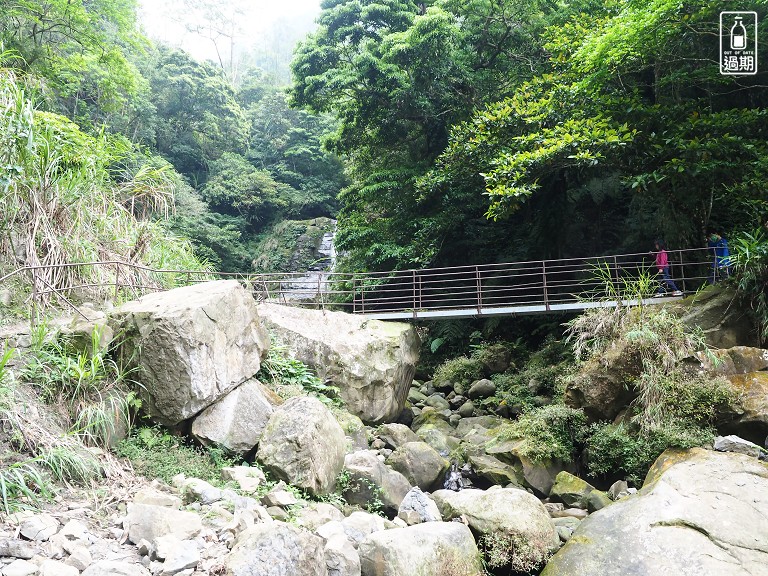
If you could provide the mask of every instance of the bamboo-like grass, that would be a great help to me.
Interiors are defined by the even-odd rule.
[[[173,208],[173,194],[178,177],[168,164],[152,159],[136,162],[140,157],[123,138],[103,134],[92,136],[84,133],[73,123],[62,116],[37,110],[25,91],[24,80],[11,70],[0,68],[0,190],[0,261],[29,269],[28,278],[39,305],[46,306],[56,301],[57,295],[71,292],[72,287],[102,295],[120,285],[133,294],[143,289],[172,287],[177,278],[172,275],[157,275],[142,267],[205,271],[207,266],[196,258],[188,241],[173,236],[162,224]],[[94,266],[62,266],[75,263],[112,261],[126,264]],[[5,56],[0,52],[0,67]]]

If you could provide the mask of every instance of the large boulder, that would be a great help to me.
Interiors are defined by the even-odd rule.
[[[697,357],[701,363],[701,367],[708,372],[721,375],[728,376],[768,370],[768,350],[764,349],[745,346],[735,346],[730,348],[709,350],[697,353]]]
[[[411,484],[401,473],[391,469],[379,459],[376,452],[371,450],[361,450],[345,456],[344,469],[348,475],[349,480],[344,492],[344,496],[348,503],[364,506],[369,505],[376,500],[380,501],[384,512],[390,515],[396,515],[403,500],[411,488]]]
[[[132,543],[137,544],[142,540],[150,542],[156,538],[171,535],[175,536],[181,540],[193,538],[202,530],[202,523],[200,517],[195,513],[177,510],[164,506],[148,504],[130,503],[127,508],[127,513],[125,522],[128,538]]]
[[[274,405],[282,402],[276,395],[255,379],[250,379],[207,408],[194,419],[191,431],[193,436],[204,445],[218,445],[236,453],[246,454],[257,445],[274,410]]]
[[[728,421],[722,426],[722,430],[728,433],[733,433],[758,444],[763,445],[768,433],[768,371],[761,371],[729,376],[728,379],[735,393],[736,398],[731,414],[722,416]]]
[[[327,576],[323,539],[308,532],[281,522],[274,522],[269,524],[257,524],[243,532],[238,538],[231,552],[225,559],[226,576]]]
[[[346,439],[343,430],[331,413],[320,401],[312,397],[304,396],[291,399],[273,413],[261,437],[257,454],[257,459],[278,478],[305,490],[314,495],[326,494],[334,490],[336,479],[344,465]]]
[[[210,282],[148,295],[120,306],[110,315],[110,324],[117,333],[122,335],[121,351],[139,370],[146,407],[154,419],[170,427],[193,416],[257,373],[262,359],[269,347],[268,335],[260,323],[254,298],[235,280]]]
[[[290,354],[310,366],[320,378],[337,386],[348,410],[370,425],[396,420],[403,409],[419,356],[420,342],[415,329],[408,324],[368,320],[363,317],[339,312],[312,310],[269,304],[260,304],[259,313],[272,333],[287,347]]]
[[[482,572],[481,558],[471,532],[463,523],[432,522],[408,527],[376,532],[368,536],[359,546],[362,576],[447,576],[479,576]]]
[[[671,309],[677,312],[688,327],[692,329],[701,330],[706,341],[709,345],[718,348],[729,348],[735,346],[759,346],[759,340],[755,324],[751,319],[748,311],[738,303],[735,291],[731,288],[720,285],[714,285],[707,288],[691,298],[687,298],[673,305]]]
[[[636,343],[622,341],[597,358],[593,358],[587,361],[579,373],[569,380],[565,393],[565,403],[572,408],[582,408],[590,420],[612,420],[638,395],[633,384],[642,371],[642,357]]]
[[[573,469],[573,465],[558,459],[550,459],[534,460],[526,456],[529,439],[508,439],[498,433],[504,431],[503,427],[489,432],[496,435],[485,444],[484,448],[487,455],[494,457],[513,467],[519,484],[533,489],[537,495],[544,497],[548,496],[557,476],[561,471]]]
[[[653,466],[642,489],[635,495],[627,497],[591,515],[583,521],[568,542],[549,562],[541,576],[584,574],[592,576],[612,576],[619,573],[628,576],[665,576],[671,574],[679,576],[752,576],[765,573],[768,562],[768,523],[765,518],[768,508],[768,464],[743,454],[720,453],[697,448],[686,451],[669,451],[664,453]]]
[[[451,463],[444,458],[428,444],[421,441],[407,442],[395,450],[389,457],[386,462],[391,467],[405,476],[411,484],[425,490],[430,490],[437,487],[442,487],[443,478]]]
[[[395,423],[389,423],[381,426],[377,429],[375,435],[383,441],[388,448],[395,449],[408,442],[420,441],[420,439],[409,427],[403,424]]]
[[[467,489],[457,492],[442,490],[434,492],[432,496],[445,520],[464,517],[473,531],[487,548],[503,546],[506,550],[496,551],[498,555],[507,556],[509,566],[518,569],[532,569],[541,565],[559,545],[559,539],[555,526],[543,504],[535,497],[522,489],[508,488],[499,488],[486,491]]]

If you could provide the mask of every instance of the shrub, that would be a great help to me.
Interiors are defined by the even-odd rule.
[[[512,572],[523,573],[532,573],[541,568],[550,556],[549,550],[551,546],[551,542],[532,541],[523,535],[499,532],[485,533],[479,538],[479,544],[485,558],[487,566],[491,568],[508,567]]]
[[[750,233],[744,233],[737,237],[732,244],[733,253],[732,260],[735,274],[737,291],[743,299],[749,303],[757,319],[762,341],[768,340],[768,294],[765,288],[768,284],[768,235],[762,228]]]
[[[482,362],[478,358],[464,356],[460,356],[446,361],[438,367],[433,376],[434,381],[442,383],[450,383],[467,385],[474,381],[483,377],[484,370]]]
[[[590,429],[587,442],[587,466],[592,475],[623,474],[633,483],[640,483],[655,459],[667,448],[689,448],[710,443],[715,435],[714,425],[718,414],[724,411],[734,400],[734,392],[724,378],[687,372],[679,367],[667,372],[647,364],[638,381],[639,395],[634,408],[636,413],[631,419],[631,426],[605,424],[595,424]]]
[[[92,331],[90,344],[83,349],[75,347],[71,338],[54,334],[43,321],[33,330],[31,347],[25,358],[21,378],[39,389],[42,401],[59,407],[62,416],[67,419],[70,431],[78,435],[86,442],[106,447],[114,434],[117,427],[128,429],[131,423],[130,414],[134,396],[127,390],[130,384],[129,373],[113,360],[105,347],[100,344],[100,334],[97,328]]]
[[[711,430],[675,424],[634,433],[624,424],[614,425],[610,423],[596,423],[589,428],[585,451],[587,467],[591,476],[600,476],[623,477],[637,485],[641,484],[650,467],[659,455],[669,448],[688,448],[704,445],[712,441],[714,434]]]
[[[34,508],[43,500],[50,500],[53,496],[53,489],[46,477],[42,475],[33,462],[28,460],[0,466],[0,503],[4,512],[8,514],[21,510]]]
[[[559,459],[567,462],[572,461],[577,451],[577,443],[582,442],[586,427],[586,418],[583,411],[571,408],[561,404],[554,404],[529,411],[520,416],[518,420],[505,428],[498,437],[503,440],[516,439],[525,441],[520,448],[520,454],[535,461],[544,461],[554,459]]]
[[[173,435],[159,427],[144,427],[137,430],[119,444],[116,451],[117,455],[129,459],[136,472],[148,478],[159,478],[169,484],[174,476],[181,473],[187,476],[201,479],[215,485],[222,485],[221,468],[236,464],[237,459],[220,448],[202,448],[192,445],[183,439]]]
[[[294,396],[304,393],[313,395],[325,403],[341,407],[343,403],[339,395],[339,388],[325,384],[321,379],[314,375],[304,363],[294,358],[287,357],[285,347],[277,345],[273,342],[257,376],[263,382],[268,384],[282,396]]]

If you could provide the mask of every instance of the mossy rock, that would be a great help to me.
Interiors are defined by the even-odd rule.
[[[316,267],[318,262],[323,257],[318,252],[324,234],[334,231],[335,221],[329,218],[322,217],[310,220],[298,221],[285,220],[275,225],[259,244],[257,257],[253,260],[252,265],[255,272],[303,272]]]
[[[562,471],[556,476],[555,481],[550,492],[550,497],[554,498],[563,502],[567,505],[586,508],[588,498],[590,493],[596,488],[582,479],[566,471]]]

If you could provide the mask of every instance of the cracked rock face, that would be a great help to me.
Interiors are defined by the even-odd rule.
[[[652,467],[644,486],[639,492],[593,514],[582,523],[565,546],[552,559],[541,576],[581,575],[604,576],[619,574],[627,576],[754,576],[766,574],[768,563],[768,464],[741,454],[715,452],[698,448],[685,451],[666,451]]]
[[[167,426],[173,426],[195,415],[256,374],[269,346],[268,335],[260,323],[254,298],[235,279],[204,283],[149,295],[123,305],[110,315],[110,326],[123,337],[122,351],[139,370],[149,410],[155,420]]]

